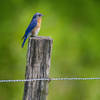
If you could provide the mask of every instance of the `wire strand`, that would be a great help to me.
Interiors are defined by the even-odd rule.
[[[33,78],[35,79],[31,79],[17,80],[0,80],[0,83],[5,83],[18,82],[26,82],[37,81],[41,81],[39,80],[44,81],[55,81],[60,80],[58,81],[62,80],[60,81],[65,80],[100,80],[100,78]]]

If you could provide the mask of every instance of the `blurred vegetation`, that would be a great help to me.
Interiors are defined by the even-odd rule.
[[[27,42],[22,50],[21,45],[22,42],[21,39],[33,15],[37,12],[39,12],[45,15],[43,18],[42,26],[39,35],[42,36],[49,36],[53,38],[54,40],[52,53],[51,68],[50,77],[100,77],[100,1],[98,0],[4,0],[0,1],[0,79],[24,79],[26,59],[27,47]],[[96,81],[91,80],[93,81],[54,81],[50,83],[49,87],[49,91],[48,100],[100,100],[100,87],[99,83],[100,81]],[[0,82],[0,100],[22,100],[24,83],[5,83],[1,84]]]

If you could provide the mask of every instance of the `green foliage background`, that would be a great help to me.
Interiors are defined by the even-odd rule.
[[[100,1],[98,0],[4,0],[0,1],[0,79],[24,79],[26,59],[27,47],[27,42],[22,50],[21,45],[22,42],[21,39],[33,15],[37,12],[39,12],[45,15],[43,18],[42,26],[39,35],[42,36],[49,36],[53,38],[54,40],[53,45],[51,65],[50,77],[100,77]],[[100,81],[94,80],[90,80],[92,81],[52,81],[49,85],[49,89],[48,100],[100,100]],[[0,83],[0,100],[22,100],[23,94],[24,83]]]

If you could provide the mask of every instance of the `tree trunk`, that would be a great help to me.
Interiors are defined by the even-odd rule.
[[[52,39],[48,37],[30,37],[28,45],[27,59],[26,72],[26,79],[32,79],[37,78],[35,79],[39,78],[37,79],[42,78],[47,78],[49,77],[50,61],[51,52],[52,44]],[[23,100],[46,100],[46,96],[48,91],[48,81],[44,80],[34,80],[36,81],[26,82],[25,81],[24,91],[24,95]]]

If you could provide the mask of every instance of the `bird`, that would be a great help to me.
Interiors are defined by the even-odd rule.
[[[23,39],[22,48],[23,48],[26,41],[28,37],[32,35],[33,36],[37,36],[41,26],[42,16],[44,16],[40,13],[35,13],[37,14],[34,14],[32,19],[30,23],[25,32],[24,36],[21,38]]]

